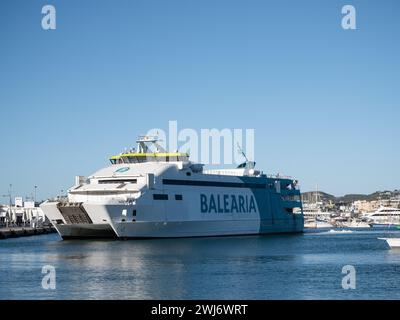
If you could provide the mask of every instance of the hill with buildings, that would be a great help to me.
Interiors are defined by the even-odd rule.
[[[333,195],[320,191],[317,192],[315,191],[306,192],[302,193],[303,201],[311,203],[316,201],[316,199],[325,203],[344,204],[350,204],[356,201],[364,200],[367,201],[372,201],[390,199],[400,197],[400,190],[396,190],[392,191],[377,191],[371,194],[345,194],[347,195],[337,197]]]

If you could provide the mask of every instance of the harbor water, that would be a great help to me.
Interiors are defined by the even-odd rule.
[[[52,234],[4,240],[0,240],[0,299],[285,299],[400,299],[400,250],[389,249],[385,241],[376,239],[380,237],[400,237],[400,230],[354,230],[350,233],[317,230],[295,235],[283,235],[174,239],[120,241],[116,240],[100,241],[62,241],[57,234]],[[42,268],[47,265],[54,267],[56,288],[52,290],[42,288]],[[342,273],[342,268],[347,265],[355,266],[355,289],[342,289],[342,279],[347,275]]]

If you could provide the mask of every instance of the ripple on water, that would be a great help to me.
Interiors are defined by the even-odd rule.
[[[400,298],[400,250],[390,250],[385,242],[376,238],[392,236],[400,237],[400,230],[354,230],[350,233],[333,233],[328,231],[307,232],[299,235],[251,236],[239,237],[121,241],[61,241],[57,234],[4,240],[0,241],[0,272],[4,275],[0,279],[0,299],[396,299]],[[57,289],[53,291],[41,289],[42,266],[50,264],[56,268]],[[355,265],[357,286],[355,290],[343,290],[341,286],[343,265]]]

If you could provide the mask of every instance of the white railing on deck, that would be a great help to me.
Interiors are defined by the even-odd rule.
[[[293,177],[279,174],[271,174],[266,176],[269,178],[274,179],[288,179],[293,180]]]
[[[227,170],[204,170],[203,173],[206,174],[222,175],[233,176],[243,176],[243,171]]]

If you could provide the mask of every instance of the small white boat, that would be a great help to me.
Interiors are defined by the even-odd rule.
[[[314,229],[325,228],[333,228],[333,225],[330,223],[325,221],[319,220],[309,220],[304,222],[304,228]]]
[[[354,228],[369,228],[371,227],[369,223],[363,221],[359,221],[359,220],[354,219],[349,222],[348,221],[342,222],[343,227]]]
[[[386,241],[391,248],[400,248],[400,238],[377,238],[381,240],[386,240]]]

